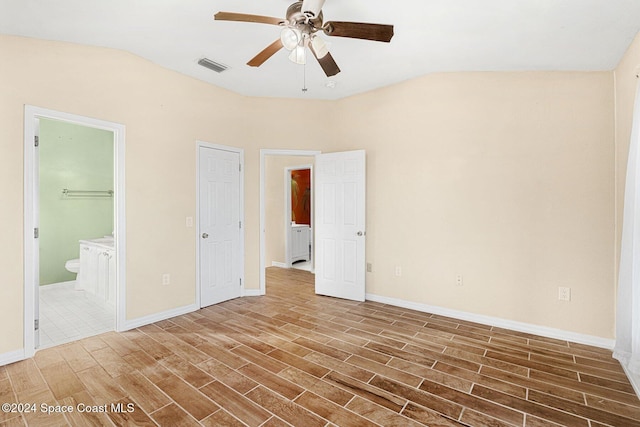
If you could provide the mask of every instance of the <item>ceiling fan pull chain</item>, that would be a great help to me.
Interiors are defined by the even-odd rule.
[[[307,92],[306,81],[306,61],[304,65],[303,63],[303,85],[302,92],[305,93]]]

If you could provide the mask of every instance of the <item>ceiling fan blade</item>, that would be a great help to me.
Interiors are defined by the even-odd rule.
[[[312,41],[308,46],[322,68],[328,78],[337,74],[341,71],[337,64],[330,53],[328,51],[325,44],[320,39],[316,37]]]
[[[233,21],[260,23],[278,25],[284,24],[285,20],[280,18],[257,15],[246,14],[229,12],[219,12],[214,15],[214,20]]]
[[[376,24],[353,22],[329,21],[323,27],[323,31],[329,36],[333,36],[353,38],[384,42],[390,42],[390,41],[394,34],[394,30],[393,25]]]
[[[327,77],[330,77],[340,73],[340,69],[330,53],[327,53],[324,57],[320,58],[316,57],[320,65],[325,73]],[[315,56],[315,51],[313,55]]]
[[[246,64],[253,67],[259,67],[283,47],[283,45],[280,39],[278,39],[258,54]]]

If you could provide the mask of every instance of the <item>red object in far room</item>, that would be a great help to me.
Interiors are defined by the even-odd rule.
[[[304,224],[311,225],[310,216],[311,218],[311,204],[310,169],[304,169],[302,170],[295,170],[291,171],[291,198],[292,216],[291,220],[297,224]]]

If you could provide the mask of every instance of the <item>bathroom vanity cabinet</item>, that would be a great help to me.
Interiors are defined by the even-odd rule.
[[[113,243],[113,239],[103,238],[104,239],[84,240],[80,240],[80,266],[76,282],[76,289],[83,290],[89,295],[96,298],[101,301],[111,305],[115,305],[115,281],[116,277],[115,252]]]
[[[291,226],[291,263],[302,260],[306,261],[310,261],[310,225],[296,224]]]

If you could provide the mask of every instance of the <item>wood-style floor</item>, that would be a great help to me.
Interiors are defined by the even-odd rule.
[[[640,426],[640,402],[610,351],[446,318],[371,302],[357,303],[314,295],[310,272],[269,268],[267,296],[241,298],[124,333],[109,333],[37,352],[34,358],[0,368],[0,402],[37,404],[34,412],[0,412],[0,424],[12,426],[106,425],[217,426],[453,426],[568,426],[573,427]],[[47,405],[59,410],[69,405],[74,412],[45,414]]]

